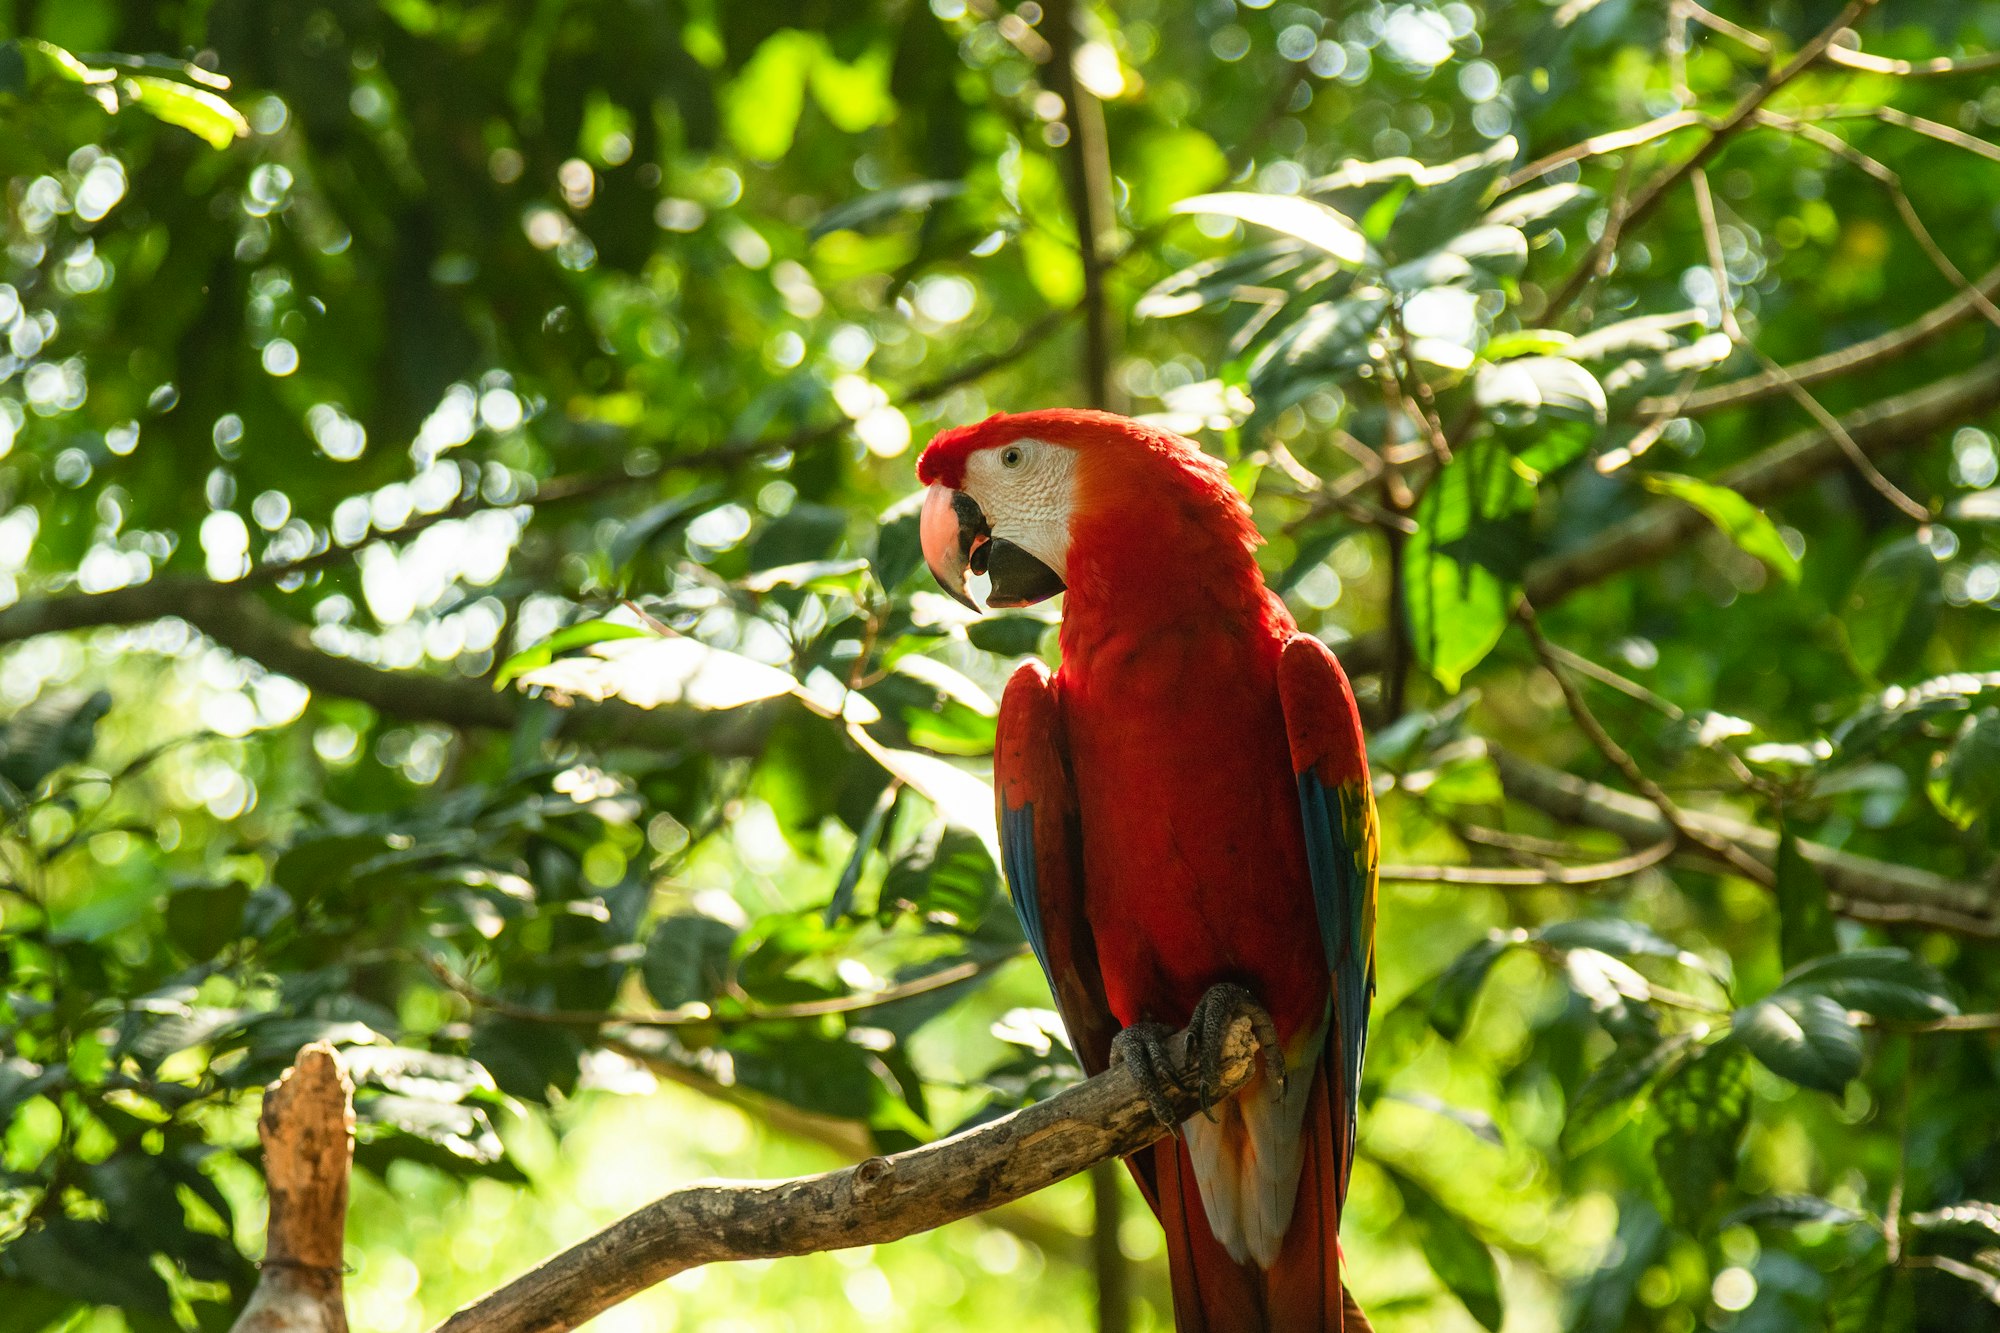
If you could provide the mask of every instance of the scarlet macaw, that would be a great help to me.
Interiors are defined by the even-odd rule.
[[[1356,703],[1334,654],[1298,628],[1253,559],[1260,537],[1220,463],[1177,435],[1104,412],[1053,410],[1001,416],[939,434],[919,459],[921,547],[942,587],[973,610],[968,573],[989,576],[989,606],[1023,606],[1067,590],[1056,673],[1032,661],[1013,674],[1000,712],[994,769],[1005,874],[1019,914],[1085,1070],[1128,1061],[1165,1121],[1171,1118],[1157,1092],[1163,1038],[1185,1024],[1196,1031],[1205,1081],[1213,1078],[1231,1018],[1248,1013],[1270,1041],[1262,1069],[1210,1119],[1198,1115],[1128,1163],[1166,1230],[1177,1325],[1183,1330],[1336,1330],[1368,1327],[1344,1294],[1336,1233],[1352,1160],[1358,1090],[1372,991],[1377,827]]]

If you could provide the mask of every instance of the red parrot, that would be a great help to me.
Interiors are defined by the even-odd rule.
[[[1337,1228],[1352,1162],[1358,1089],[1374,982],[1373,948],[1378,832],[1357,708],[1343,669],[1322,642],[1301,633],[1253,559],[1260,537],[1220,463],[1175,434],[1105,412],[1053,410],[1005,415],[939,434],[919,459],[921,547],[942,587],[973,610],[967,575],[987,575],[989,606],[1021,606],[1066,592],[1057,672],[1031,661],[1011,677],[999,716],[994,774],[1006,881],[1079,1058],[1088,1073],[1128,1062],[1169,1124],[1160,1086],[1164,1037],[1184,1025],[1194,1030],[1204,1082],[1212,1082],[1230,1020],[1246,1013],[1266,1038],[1264,1066],[1239,1093],[1128,1163],[1166,1231],[1177,1327],[1188,1332],[1367,1329],[1341,1282]]]

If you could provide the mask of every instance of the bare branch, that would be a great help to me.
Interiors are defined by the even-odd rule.
[[[347,1333],[343,1290],[344,1238],[354,1126],[352,1089],[335,1049],[327,1043],[313,1043],[301,1048],[294,1066],[266,1091],[259,1123],[269,1200],[266,1254],[258,1284],[231,1333],[286,1333],[310,1328],[320,1333]]]
[[[1632,127],[1596,135],[1536,160],[1510,174],[1501,183],[1501,192],[1517,189],[1563,165],[1619,152],[1651,142],[1684,129],[1700,126],[1713,128],[1714,122],[1696,111],[1676,111]]]
[[[538,703],[513,693],[497,693],[481,680],[380,668],[319,650],[304,627],[271,610],[253,589],[181,575],[170,575],[112,592],[90,594],[74,592],[29,598],[0,611],[0,645],[54,632],[151,622],[169,616],[178,617],[225,649],[304,684],[314,692],[357,700],[388,716],[464,729],[512,730]],[[696,739],[714,754],[738,756],[758,753],[769,710],[758,706],[707,715],[683,709],[648,710],[609,701],[575,706],[562,714],[561,734],[671,747]]]
[[[1930,77],[1949,76],[2000,69],[2000,52],[1955,58],[1943,57],[1919,61],[1908,61],[1877,56],[1858,50],[1835,44],[1825,52],[1828,63],[1863,72],[1908,77]]]
[[[1889,924],[1921,924],[1984,938],[2000,937],[2000,895],[1988,886],[1955,880],[1918,868],[1887,862],[1801,840],[1800,853],[1822,873],[1834,898],[1835,910],[1854,919]],[[1593,783],[1495,747],[1489,747],[1507,796],[1566,823],[1601,829],[1637,844],[1672,832],[1658,810],[1646,800]],[[1776,864],[1778,834],[1725,816],[1699,811],[1682,811],[1685,821],[1726,839],[1764,863]],[[1689,861],[1707,867],[1715,863],[1705,855],[1694,855]]]
[[[1406,882],[1428,882],[1499,887],[1526,887],[1594,885],[1629,877],[1666,860],[1677,849],[1676,839],[1669,837],[1630,855],[1610,861],[1586,865],[1517,868],[1449,865],[1382,865],[1378,871],[1381,879]]]
[[[953,1137],[892,1156],[870,1158],[851,1168],[786,1181],[690,1187],[657,1200],[454,1314],[436,1333],[559,1333],[686,1269],[714,1262],[772,1258],[893,1241],[1013,1201],[1102,1162],[1132,1153],[1166,1134],[1129,1070],[1121,1065],[1033,1106]],[[1258,1050],[1250,1021],[1239,1018],[1227,1034],[1218,1095],[1232,1095],[1251,1077]],[[1170,1042],[1175,1084],[1169,1091],[1177,1117],[1199,1111],[1185,1033]]]

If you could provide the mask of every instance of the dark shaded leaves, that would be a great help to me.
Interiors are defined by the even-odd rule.
[[[1780,992],[1738,1011],[1732,1027],[1733,1039],[1777,1074],[1803,1086],[1838,1094],[1860,1070],[1863,1052],[1863,1037],[1843,1006],[1822,994]]]

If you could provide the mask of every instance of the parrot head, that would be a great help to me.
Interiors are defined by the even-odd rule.
[[[1065,590],[1078,456],[1074,445],[1047,438],[1054,433],[1030,419],[1048,414],[998,415],[978,424],[941,433],[925,451],[918,464],[919,480],[928,483],[920,514],[920,541],[925,560],[944,591],[972,610],[980,610],[968,591],[968,576],[983,574],[989,579],[988,606],[1013,607],[1034,604]]]
[[[944,591],[973,611],[981,610],[967,589],[970,575],[986,575],[988,607],[1024,607],[1069,590],[1072,611],[1084,593],[1110,595],[1127,604],[1184,590],[1186,580],[1240,582],[1262,594],[1252,552],[1260,539],[1221,462],[1170,431],[1106,412],[1054,409],[996,416],[940,433],[922,454],[916,471],[926,489],[918,524],[924,558]]]

